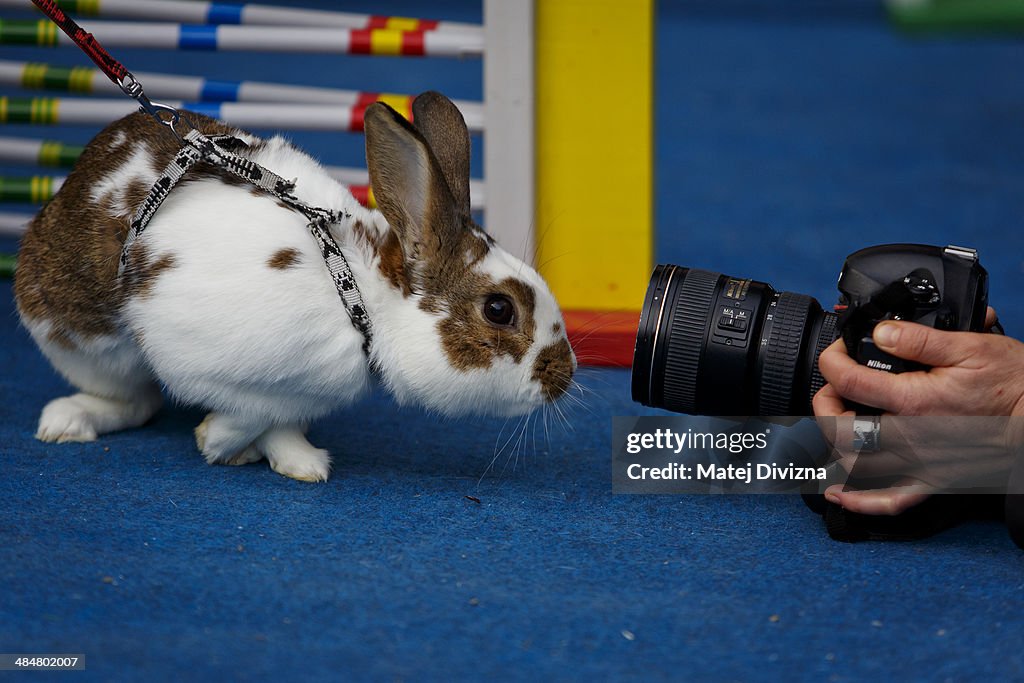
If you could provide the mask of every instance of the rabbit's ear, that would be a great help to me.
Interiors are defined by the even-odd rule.
[[[428,91],[417,96],[413,104],[413,122],[424,138],[438,161],[448,186],[455,201],[456,208],[466,216],[470,216],[470,193],[469,189],[470,169],[470,136],[462,114],[452,102],[440,93],[433,91]]]
[[[368,107],[364,116],[367,162],[371,184],[378,207],[399,238],[407,265],[422,273],[421,265],[443,261],[456,246],[462,221],[438,162],[420,133],[399,114],[383,103],[376,103]]]

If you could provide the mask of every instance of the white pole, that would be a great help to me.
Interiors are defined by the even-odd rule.
[[[16,137],[2,136],[0,140],[0,161],[11,162],[21,164],[37,164],[44,141],[36,139],[28,139]]]
[[[487,125],[484,167],[485,180],[487,184],[486,229],[506,250],[528,263],[533,263],[535,254],[534,119],[534,0],[484,0],[486,53],[484,64],[484,114]]]
[[[482,33],[482,26],[461,22],[437,21],[301,8],[293,8],[254,4],[241,4],[185,0],[98,0],[95,11],[84,12],[79,5],[78,11],[85,16],[114,17],[137,20],[162,21],[198,24],[227,24],[324,27],[361,29],[382,27],[415,30],[457,31]],[[0,8],[25,9],[29,6],[28,0],[0,0]],[[66,7],[67,3],[57,3]]]
[[[362,117],[365,106],[354,107],[341,105],[264,103],[185,103],[174,99],[160,102],[176,109],[204,114],[242,128],[360,132],[362,128]],[[7,123],[65,124],[74,125],[103,125],[138,110],[138,104],[128,98],[1,98],[7,107]],[[16,118],[14,104],[26,104],[18,110],[39,112],[32,119]],[[482,133],[482,121],[466,121],[473,133]],[[36,106],[28,107],[27,102],[34,102]]]
[[[379,98],[398,108],[411,106],[412,96],[386,93],[366,93],[349,90],[248,81],[217,81],[198,77],[146,72],[133,72],[151,99],[161,100],[166,99],[209,102],[236,101],[240,102],[311,103],[353,106]],[[0,60],[0,84],[25,87],[26,72],[36,71],[40,74],[59,67],[15,61]],[[100,74],[98,70],[82,68],[91,75],[89,88],[75,91],[94,92],[98,94],[122,96],[122,91],[114,83]],[[478,131],[483,129],[483,106],[479,103],[455,99],[454,103],[463,114],[471,130]],[[41,75],[28,79],[33,86],[43,80]]]
[[[28,223],[34,215],[28,214],[4,212],[0,212],[0,236],[12,236],[19,237],[25,232]]]
[[[38,165],[40,156],[40,151],[47,141],[34,139],[0,136],[0,162],[28,165]],[[347,188],[365,188],[370,184],[367,169],[335,166],[325,166],[324,170],[333,178]],[[485,188],[483,181],[474,179],[470,181],[471,207],[473,211],[484,210]],[[51,190],[55,193],[63,182],[65,176],[51,176]]]
[[[0,161],[51,167],[69,167],[73,165],[82,151],[83,146],[59,142],[61,141],[2,136],[0,140]]]
[[[483,35],[431,31],[423,33],[381,29],[366,32],[351,29],[326,28],[246,26],[198,26],[167,23],[88,21],[80,24],[84,30],[94,34],[97,40],[107,48],[201,49],[205,50],[343,54],[360,54],[453,57],[476,57],[484,54]],[[58,30],[57,40],[60,45],[75,45],[69,36]]]

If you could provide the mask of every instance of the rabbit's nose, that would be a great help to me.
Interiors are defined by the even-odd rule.
[[[568,342],[565,338],[548,346],[541,350],[534,364],[533,379],[541,383],[541,391],[545,399],[550,402],[555,400],[565,393],[570,385],[572,377],[576,367],[576,361]]]

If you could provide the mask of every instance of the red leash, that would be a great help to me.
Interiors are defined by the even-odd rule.
[[[111,56],[92,35],[84,30],[59,7],[54,0],[32,0],[35,5],[52,21],[71,38],[73,42],[85,52],[107,77],[129,96],[137,100],[143,110],[151,115],[178,135],[174,127],[180,117],[174,108],[150,101],[143,91],[141,84],[122,64]],[[161,114],[167,114],[170,118],[164,118]]]
[[[85,31],[75,22],[58,6],[54,0],[33,0],[34,4],[67,34],[96,64],[112,81],[120,86],[125,77],[130,75],[127,69],[109,54],[96,40],[92,34]]]

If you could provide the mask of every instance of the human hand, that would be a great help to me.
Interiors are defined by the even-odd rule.
[[[904,416],[886,414],[881,416],[857,417],[850,415],[816,418],[825,437],[833,446],[833,470],[830,481],[843,481],[826,489],[826,498],[852,511],[867,514],[897,514],[923,501],[932,493],[996,493],[1005,491],[1008,475],[1016,460],[1024,451],[1024,417],[994,416]],[[880,423],[879,438],[874,448],[857,442],[855,421]]]
[[[907,322],[882,322],[874,330],[874,341],[886,353],[932,366],[930,370],[891,375],[859,364],[847,355],[843,344],[839,340],[822,353],[818,365],[828,384],[815,397],[813,403],[816,417],[850,417],[849,436],[839,434],[839,426],[832,427],[833,443],[851,443],[853,416],[843,399],[880,408],[889,416],[1024,416],[1024,343],[1001,335],[968,332],[946,332]],[[975,438],[971,430],[958,432],[953,421],[930,421],[925,431],[905,420],[898,429],[887,432],[906,448],[911,443],[914,457],[924,463],[916,472],[926,472],[947,487],[972,466],[971,448],[959,453],[941,445],[955,442],[957,434]],[[848,491],[837,485],[826,490],[826,498],[854,512],[867,514],[897,514],[923,501],[934,490],[936,482],[928,483],[912,477],[901,479],[902,485],[878,490]],[[1024,442],[1022,418],[1005,421],[1005,430],[986,429],[991,438],[977,439],[978,448],[1002,447],[1002,455],[1016,452],[1016,445]],[[1008,466],[995,451],[987,451],[986,467]],[[873,472],[893,460],[871,453]],[[987,328],[995,322],[995,311],[988,309]],[[896,457],[905,467],[891,472],[907,472],[905,457]],[[953,436],[953,442],[944,442],[945,436]],[[861,458],[861,468],[868,455]]]
[[[980,333],[943,331],[908,322],[886,321],[876,326],[873,335],[874,342],[882,350],[898,357],[931,366],[931,370],[892,374],[866,367],[848,356],[841,340],[835,342],[822,353],[819,359],[819,369],[828,383],[813,399],[814,415],[853,415],[842,400],[876,407],[895,415],[1024,415],[1024,343],[1002,335]],[[985,327],[990,327],[995,321],[995,311],[989,308]]]

